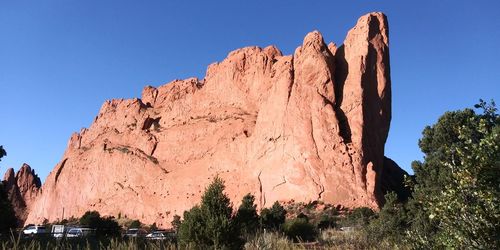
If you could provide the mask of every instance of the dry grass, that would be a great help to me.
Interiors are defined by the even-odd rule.
[[[397,245],[384,240],[377,241],[373,239],[368,240],[366,235],[358,231],[346,232],[333,229],[320,231],[316,242],[305,242],[295,243],[282,234],[274,232],[267,232],[259,233],[248,240],[243,249],[252,250],[269,250],[273,249],[288,250],[317,249],[340,249],[344,250],[371,249],[409,249],[408,247]],[[193,246],[178,248],[176,244],[168,242],[137,240],[139,241],[132,240],[128,241],[120,239],[106,239],[98,240],[94,239],[82,240],[56,240],[50,237],[34,239],[24,239],[12,236],[8,239],[4,239],[0,241],[0,249],[26,249],[31,250],[56,249],[139,249],[150,250],[198,249]]]
[[[12,234],[9,239],[4,239],[0,241],[0,249],[5,250],[9,249],[16,250],[42,250],[85,249],[105,249],[103,250],[112,249],[124,249],[165,250],[174,250],[178,248],[174,243],[157,241],[140,241],[130,240],[128,241],[120,239],[105,239],[101,240],[93,239],[57,240],[50,237],[27,239],[23,239],[19,236],[15,238]]]

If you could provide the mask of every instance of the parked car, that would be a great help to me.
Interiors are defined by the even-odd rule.
[[[52,225],[51,231],[51,235],[56,238],[60,238],[64,237],[64,236],[68,229],[68,227],[64,225]]]
[[[74,227],[76,228],[72,228],[67,231],[66,236],[68,238],[82,238],[91,236],[95,234],[95,229],[78,227]]]
[[[146,234],[146,239],[151,240],[166,240],[167,238],[167,237],[164,232],[160,231],[155,231],[151,233],[147,235]]]
[[[143,237],[147,235],[147,231],[143,230],[145,229],[133,228],[131,228],[127,230],[124,235],[125,238],[132,238]]]
[[[43,234],[47,232],[45,226],[37,225],[29,225],[23,230],[23,234],[25,235],[29,235],[31,236],[39,234]]]

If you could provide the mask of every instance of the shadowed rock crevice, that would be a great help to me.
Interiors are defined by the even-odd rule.
[[[59,177],[62,172],[63,168],[64,168],[66,163],[68,159],[69,158],[67,158],[63,160],[60,165],[56,172],[55,177],[55,178],[54,182],[57,183]]]
[[[160,124],[159,124],[161,117],[154,118],[148,117],[144,120],[144,122],[142,128],[142,130],[147,130],[151,129],[152,126],[155,130],[160,128]]]
[[[342,44],[336,51],[335,56],[335,71],[334,75],[335,79],[335,100],[336,100],[334,108],[336,116],[339,122],[339,134],[343,139],[346,144],[352,142],[351,137],[351,132],[348,120],[345,113],[341,108],[342,103],[343,99],[345,81],[349,72],[349,67],[348,63],[345,58],[345,48]]]
[[[261,179],[262,169],[259,173],[257,177],[259,184],[259,203],[261,208],[265,207],[266,203],[265,194],[263,191],[262,181]]]

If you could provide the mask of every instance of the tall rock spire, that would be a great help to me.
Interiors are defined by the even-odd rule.
[[[15,175],[13,169],[11,168],[8,169],[4,176],[5,189],[7,193],[15,212],[16,216],[18,219],[18,224],[22,226],[27,217],[31,207],[40,192],[41,182],[39,178],[34,171],[28,164],[24,163],[17,173]]]

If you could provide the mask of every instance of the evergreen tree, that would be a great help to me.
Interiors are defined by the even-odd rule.
[[[261,223],[262,227],[267,229],[274,230],[280,230],[285,221],[286,215],[286,210],[280,204],[277,200],[270,209],[266,208],[262,209],[261,214]]]
[[[201,248],[224,249],[238,249],[242,247],[242,241],[239,229],[235,223],[232,216],[232,207],[229,198],[223,192],[225,188],[224,182],[217,175],[213,181],[206,189],[202,197],[202,201],[200,206],[195,206],[190,210],[184,212],[184,220],[181,224],[179,230],[179,238],[183,244],[193,244],[197,247]]]
[[[257,213],[256,204],[254,205],[255,197],[249,193],[243,197],[242,202],[236,214],[235,218],[235,222],[243,233],[243,235],[248,236],[254,234],[257,230],[259,226],[259,217]]]
[[[116,237],[120,235],[121,228],[118,223],[114,219],[114,217],[101,217],[99,211],[87,211],[79,220],[80,224],[92,228],[96,229],[97,236],[109,236]]]
[[[414,187],[413,199],[408,203],[408,210],[411,220],[410,241],[416,241],[417,247],[433,245],[438,247],[499,249],[500,238],[500,132],[500,120],[494,102],[488,104],[482,101],[475,107],[483,110],[483,114],[476,114],[472,109],[466,109],[462,111],[446,112],[434,126],[425,128],[419,144],[425,155],[424,162],[417,162],[413,164],[416,180]]]
[[[9,232],[10,229],[15,229],[15,228],[17,224],[17,219],[11,204],[8,198],[6,190],[5,190],[2,182],[0,180],[0,232],[7,233],[5,232]]]
[[[1,162],[1,158],[2,158],[8,154],[6,152],[2,145],[0,145],[0,160]]]
[[[179,228],[181,224],[181,217],[179,215],[175,214],[173,217],[173,219],[171,223],[172,227],[176,233],[179,231]]]
[[[17,219],[14,211],[5,189],[2,181],[0,181],[0,232],[7,232],[11,229],[15,228],[17,224]],[[0,159],[7,155],[6,151],[4,150],[3,146],[0,146]]]
[[[355,227],[363,227],[369,224],[371,220],[375,218],[375,213],[371,208],[365,207],[357,207],[359,208],[354,208],[346,217],[342,222],[343,227],[344,226]]]
[[[308,221],[307,217],[301,216],[303,217],[298,217],[294,219],[288,220],[284,223],[283,228],[284,233],[291,239],[296,242],[307,241],[313,241],[317,234],[317,232],[313,224]]]

